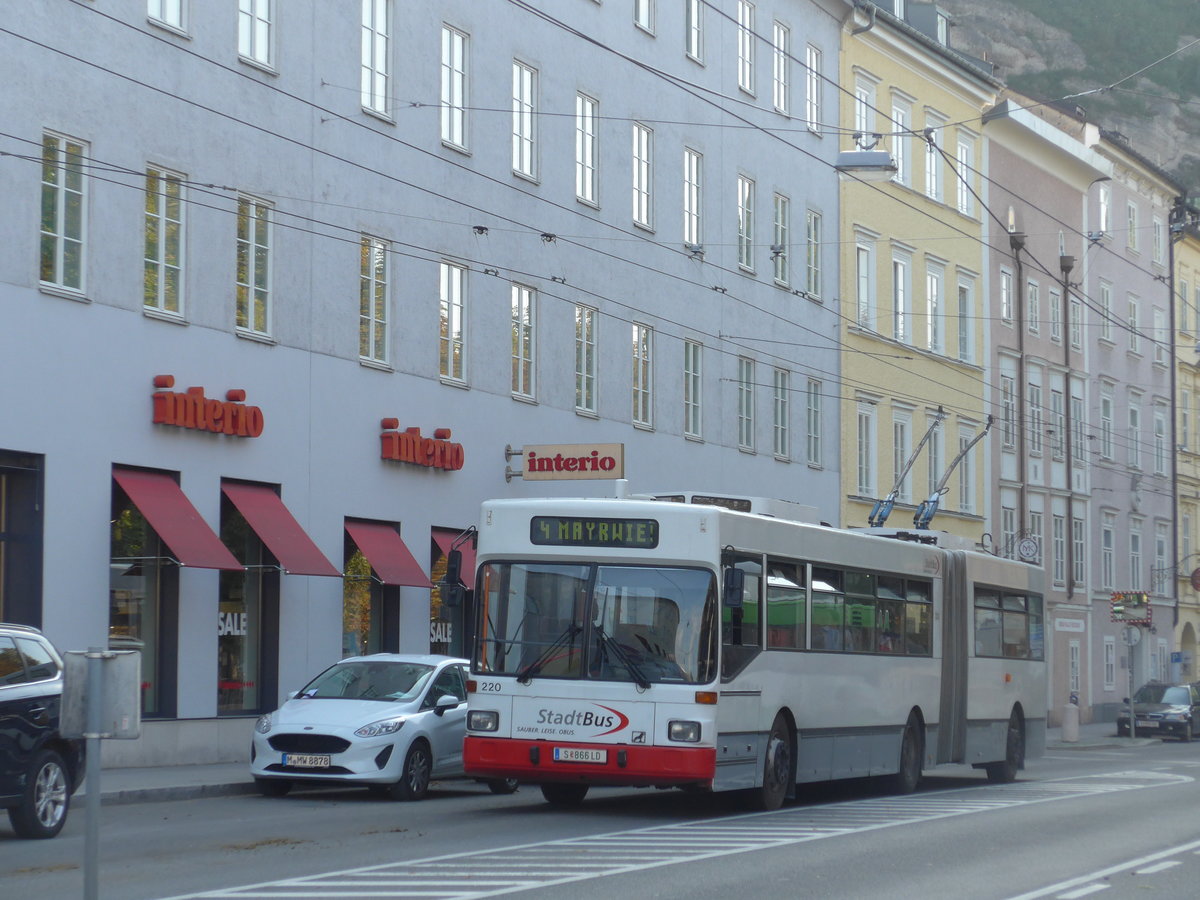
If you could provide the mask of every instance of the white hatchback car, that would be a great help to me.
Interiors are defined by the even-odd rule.
[[[424,797],[433,778],[463,777],[463,747],[466,711],[466,660],[438,655],[405,655],[383,653],[344,659],[322,672],[275,711],[259,717],[252,742],[250,770],[262,795],[283,796],[298,782],[314,782],[360,784],[394,799],[415,800]],[[511,793],[518,787],[514,779],[486,781],[493,793]]]

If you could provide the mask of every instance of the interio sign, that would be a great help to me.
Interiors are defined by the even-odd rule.
[[[381,459],[412,464],[428,468],[455,471],[463,468],[465,461],[465,451],[462,444],[449,441],[452,429],[446,428],[434,429],[433,437],[422,437],[419,427],[409,427],[404,432],[399,431],[399,420],[395,418],[383,418],[381,422]]]
[[[189,387],[185,393],[170,390],[175,384],[174,375],[156,375],[153,380],[155,391],[152,396],[154,423],[238,437],[258,437],[263,433],[264,417],[261,408],[244,404],[246,393],[243,389],[227,390],[224,401],[206,397],[203,387]]]
[[[620,443],[606,444],[526,445],[522,448],[523,463],[522,476],[523,480],[564,480],[619,479],[624,477],[624,445]]]

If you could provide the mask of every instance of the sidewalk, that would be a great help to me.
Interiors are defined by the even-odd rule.
[[[135,768],[107,768],[102,770],[100,780],[101,804],[109,805],[188,799],[254,793],[256,789],[247,762],[200,765],[187,765]],[[1061,728],[1051,727],[1047,734],[1047,750],[1093,749],[1100,747],[1120,747],[1141,746],[1157,742],[1157,737],[1134,738],[1117,737],[1115,722],[1080,724],[1077,742],[1066,742],[1061,739]],[[85,802],[86,786],[73,800],[80,806]]]

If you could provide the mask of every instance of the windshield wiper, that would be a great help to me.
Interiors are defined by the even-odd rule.
[[[517,682],[524,684],[529,684],[533,675],[537,674],[545,663],[550,659],[553,652],[569,643],[573,645],[575,637],[582,632],[582,627],[572,621],[567,627],[550,645],[546,647],[538,657],[520,671],[517,676]]]
[[[650,689],[651,684],[642,671],[630,657],[623,647],[607,634],[601,626],[595,624],[594,632],[599,636],[602,650],[611,650],[620,662],[633,677],[633,681],[644,690]]]

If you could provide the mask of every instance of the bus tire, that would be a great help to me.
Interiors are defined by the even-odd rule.
[[[787,719],[780,712],[775,718],[767,739],[762,784],[754,793],[754,806],[764,811],[771,811],[780,808],[787,794],[791,778],[793,753],[791,737],[788,733]]]
[[[562,808],[575,807],[580,805],[588,792],[588,785],[571,783],[548,783],[540,786],[544,799],[552,806]]]
[[[890,780],[893,793],[902,794],[909,794],[915,791],[921,779],[922,769],[923,745],[920,735],[919,722],[911,713],[903,732],[897,771]]]
[[[1010,717],[1006,730],[1005,759],[1001,762],[990,763],[985,766],[988,780],[993,783],[1010,783],[1016,780],[1018,771],[1024,766],[1025,740],[1023,725],[1018,713],[1015,709]]]

